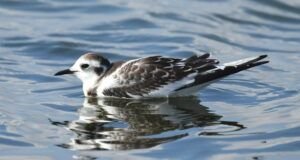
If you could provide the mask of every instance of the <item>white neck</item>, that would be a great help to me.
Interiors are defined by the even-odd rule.
[[[99,77],[98,76],[95,76],[82,80],[83,84],[83,91],[85,96],[88,96],[88,91],[89,91],[96,88],[98,85],[98,81]]]

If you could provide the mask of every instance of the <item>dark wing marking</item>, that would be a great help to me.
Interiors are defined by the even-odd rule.
[[[207,70],[209,72],[203,72],[203,73],[198,75],[195,77],[195,81],[192,83],[188,84],[176,89],[175,91],[177,91],[189,88],[195,86],[207,83],[208,82],[216,80],[235,73],[251,68],[257,66],[270,62],[268,61],[260,61],[263,59],[267,57],[267,55],[260,55],[262,56],[258,56],[258,57],[248,61],[234,66],[230,65],[228,66],[224,66],[224,68],[218,68],[216,67],[215,69]]]
[[[117,61],[119,62],[115,62],[110,65],[108,69],[107,67],[107,70],[103,76],[104,77],[111,74],[115,71],[117,70],[115,69],[117,69],[125,62],[123,61]],[[100,78],[99,80],[101,80]]]
[[[142,96],[149,93],[153,90],[156,90],[163,86],[168,84],[182,79],[192,73],[205,71],[214,68],[218,61],[214,59],[208,59],[209,54],[205,54],[200,56],[196,56],[196,55],[186,59],[169,58],[158,56],[149,57],[133,61],[122,67],[116,77],[119,80],[121,87],[118,87],[107,89],[102,93],[107,96],[124,97],[129,98],[133,95]]]

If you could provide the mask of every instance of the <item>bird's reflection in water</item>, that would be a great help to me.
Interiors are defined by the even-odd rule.
[[[231,132],[245,128],[236,122],[220,121],[221,116],[209,111],[207,107],[201,105],[199,100],[195,98],[164,99],[146,100],[112,99],[107,99],[87,98],[84,102],[83,106],[79,111],[79,119],[71,122],[60,122],[50,121],[55,125],[63,125],[77,134],[74,139],[72,139],[70,143],[59,145],[66,148],[81,150],[126,150],[152,147],[160,144],[172,141],[188,136],[188,128],[199,128],[199,132],[205,127],[215,125],[226,125],[234,128]],[[198,135],[220,135],[220,132],[207,132],[203,131]]]

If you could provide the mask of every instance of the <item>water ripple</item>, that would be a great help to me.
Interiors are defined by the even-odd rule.
[[[230,16],[218,14],[215,14],[215,16],[223,21],[226,21],[237,24],[238,25],[253,25],[254,27],[258,27],[262,26],[268,28],[272,30],[276,30],[284,32],[299,32],[300,30],[298,27],[292,27],[294,28],[284,26],[271,24],[264,22],[258,22],[249,20],[242,18],[235,18],[234,16]]]
[[[75,157],[90,159],[199,159],[200,153],[202,159],[297,159],[299,155],[299,98],[300,86],[298,80],[300,74],[299,70],[300,32],[299,3],[295,0],[279,0],[265,1],[261,0],[245,1],[223,0],[214,1],[202,0],[173,1],[167,0],[139,1],[127,0],[102,1],[96,0],[85,1],[77,0],[70,1],[64,0],[1,0],[0,5],[0,89],[0,159],[15,155],[20,159],[37,155],[50,159],[70,159]],[[196,54],[211,52],[212,56],[224,62],[261,54],[268,54],[270,63],[227,78],[202,90],[197,99],[187,100],[134,101],[130,100],[84,100],[80,81],[71,76],[54,77],[53,74],[70,66],[79,56],[88,51],[100,53],[112,61],[126,60],[148,56],[159,55],[184,58]],[[96,150],[115,150],[107,152],[95,151]],[[131,150],[122,152],[116,150]]]
[[[182,22],[189,23],[193,24],[200,25],[207,27],[216,27],[214,26],[206,23],[189,20],[188,18],[185,18],[178,14],[172,13],[161,13],[149,12],[149,15],[155,18],[157,18],[165,20],[171,20],[177,22],[175,23]]]
[[[111,23],[98,25],[87,28],[87,30],[98,31],[106,31],[123,30],[129,30],[146,29],[153,28],[157,28],[159,27],[155,24],[149,21],[139,18],[130,18],[132,19],[128,19]]]
[[[282,11],[287,12],[298,14],[300,14],[300,6],[295,6],[295,5],[293,6],[285,2],[288,2],[286,1],[282,2],[278,0],[270,1],[264,1],[258,0],[254,0],[255,2],[266,6],[275,8]]]
[[[245,8],[244,10],[245,12],[260,18],[263,20],[267,21],[271,21],[279,23],[283,23],[288,24],[286,23],[294,24],[298,24],[300,23],[300,19],[299,18],[295,18],[281,15],[277,15],[273,13],[272,14],[248,8]]]
[[[12,146],[25,147],[32,147],[33,145],[29,143],[16,140],[9,139],[5,138],[1,138],[0,136],[0,144]]]

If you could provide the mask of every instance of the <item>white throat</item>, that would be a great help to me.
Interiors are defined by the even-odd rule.
[[[81,81],[82,81],[83,85],[82,84],[84,94],[85,96],[89,96],[88,92],[93,90],[97,88],[99,79],[100,77],[96,75],[90,75],[92,76],[84,77],[80,77]]]

